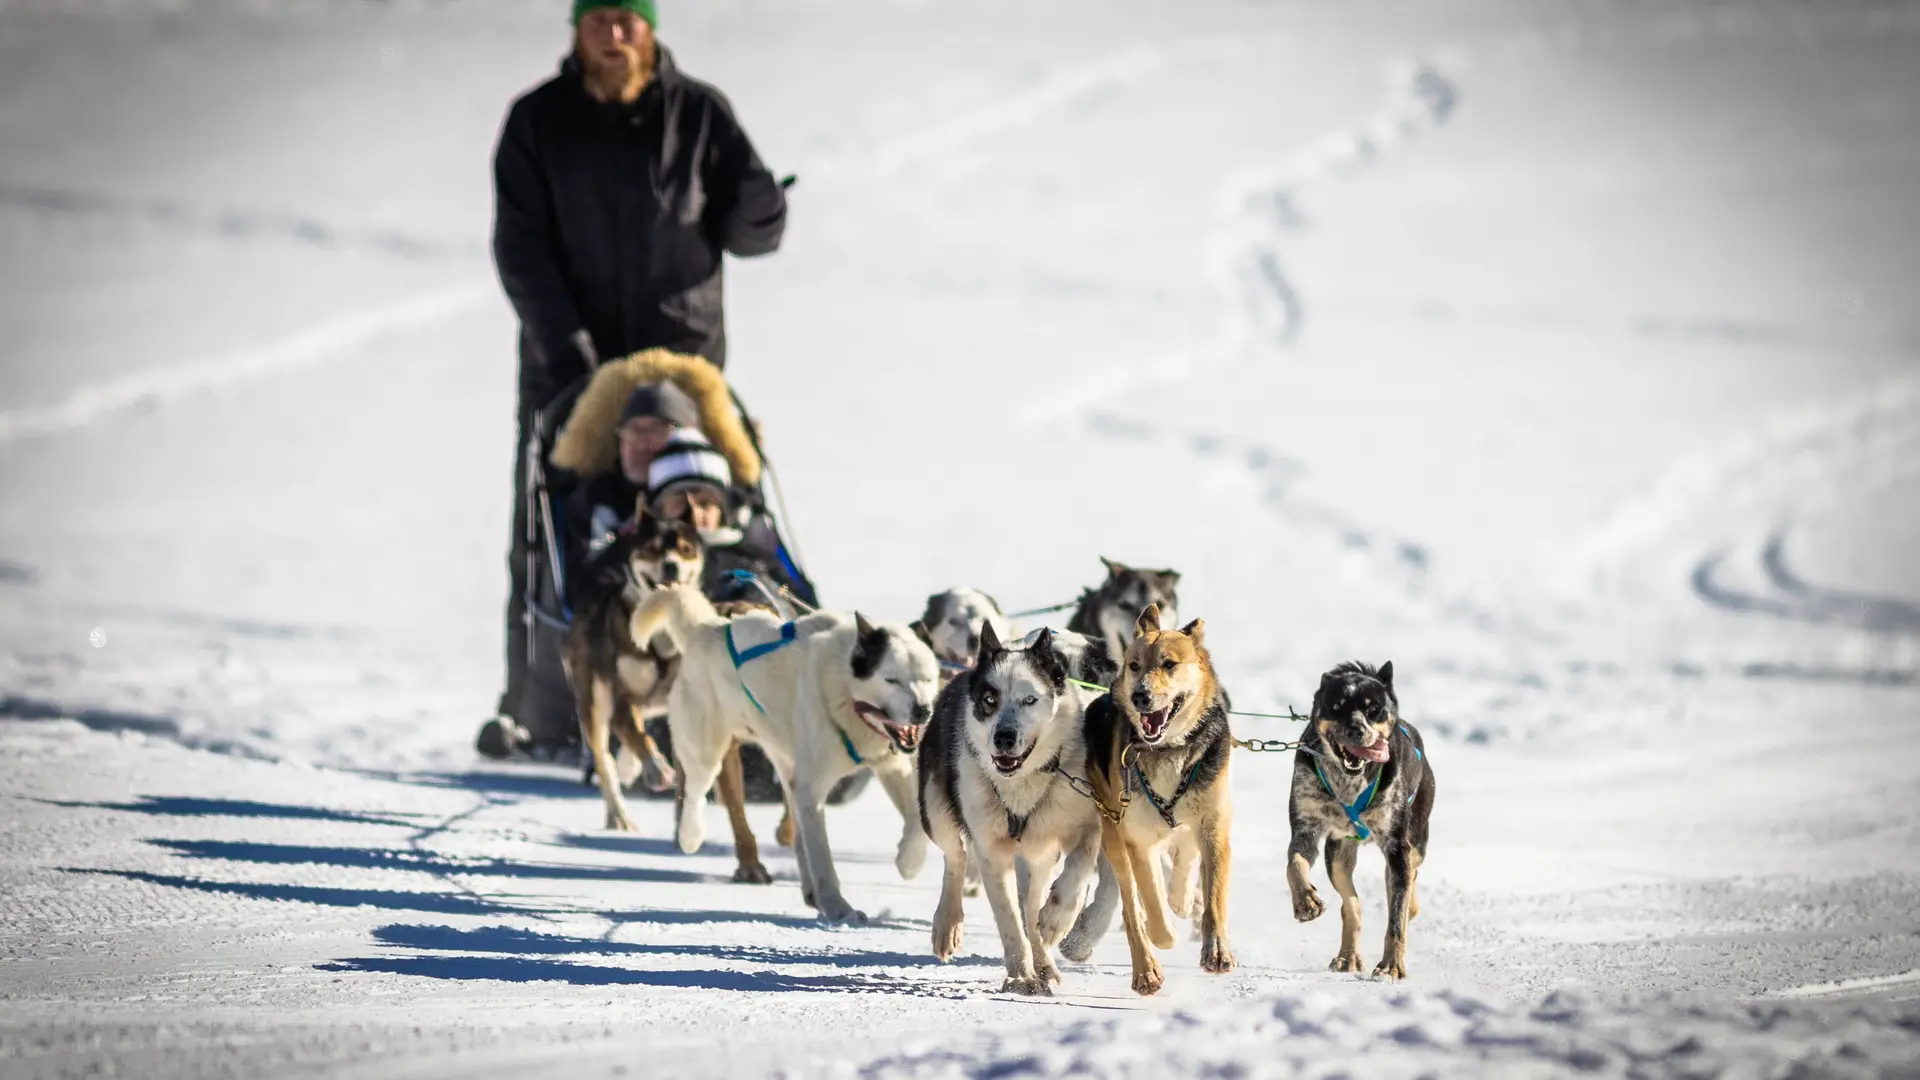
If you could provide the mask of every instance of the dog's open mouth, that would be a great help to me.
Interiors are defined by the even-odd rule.
[[[1033,748],[1029,747],[1026,751],[1016,755],[1006,755],[994,754],[990,756],[996,770],[1001,774],[1009,776],[1019,771],[1032,753]]]
[[[871,729],[889,739],[895,749],[904,754],[911,754],[915,752],[923,730],[923,725],[907,724],[896,724],[882,708],[866,702],[854,701],[855,712]]]
[[[1172,717],[1177,715],[1184,703],[1184,696],[1175,699],[1167,706],[1160,709],[1139,714],[1139,728],[1143,740],[1148,743],[1156,743],[1164,736]]]
[[[1350,771],[1360,771],[1368,762],[1378,764],[1387,762],[1390,757],[1390,740],[1385,737],[1380,737],[1370,744],[1363,746],[1352,746],[1337,742],[1332,743],[1334,750],[1343,767]]]

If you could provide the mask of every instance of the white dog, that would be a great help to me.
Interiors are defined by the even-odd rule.
[[[1046,996],[1060,977],[1050,955],[1079,917],[1099,859],[1101,830],[1085,777],[1086,753],[1081,717],[1091,694],[1074,680],[1110,679],[1115,671],[1103,645],[1070,632],[1036,631],[1021,650],[1006,649],[990,624],[983,629],[975,663],[941,691],[919,760],[922,821],[945,856],[946,871],[933,929],[933,951],[942,961],[953,957],[961,943],[961,896],[970,862],[979,868],[1001,939],[1007,978],[1003,991]],[[1112,914],[1110,905],[1095,925],[1079,928],[1090,949]]]
[[[911,627],[916,635],[932,649],[942,668],[942,686],[970,667],[977,652],[983,628],[991,627],[999,641],[1010,641],[1013,636],[1012,626],[992,597],[977,589],[961,586],[928,597],[926,611]]]
[[[825,829],[825,800],[837,782],[859,768],[870,767],[905,820],[895,862],[902,877],[913,878],[924,864],[928,845],[916,804],[914,755],[938,689],[939,666],[930,650],[904,626],[871,624],[864,616],[822,612],[789,622],[756,610],[731,619],[719,615],[695,587],[681,586],[653,592],[634,614],[634,634],[667,633],[683,658],[668,700],[668,720],[684,783],[677,837],[682,851],[696,852],[704,837],[704,804],[725,752],[735,739],[756,742],[774,766],[791,799],[803,895],[828,921],[865,922],[865,914],[853,908],[842,895]]]

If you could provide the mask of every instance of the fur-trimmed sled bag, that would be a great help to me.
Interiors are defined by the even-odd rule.
[[[702,432],[727,459],[736,483],[750,488],[758,484],[762,465],[720,370],[703,357],[656,348],[611,361],[597,368],[559,433],[549,459],[553,465],[587,479],[611,471],[618,461],[617,420],[628,397],[641,384],[670,380],[695,401],[699,411]]]

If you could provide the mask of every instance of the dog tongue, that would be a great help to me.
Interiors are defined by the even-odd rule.
[[[1367,747],[1349,747],[1348,752],[1357,758],[1377,763],[1383,763],[1389,761],[1390,751],[1389,740],[1381,739]]]

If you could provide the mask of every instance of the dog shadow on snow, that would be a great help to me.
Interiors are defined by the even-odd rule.
[[[670,943],[613,941],[495,926],[469,930],[437,925],[389,924],[372,932],[376,944],[413,951],[407,954],[345,959],[318,966],[327,971],[403,974],[458,981],[559,982],[585,986],[638,985],[734,990],[785,991],[859,991],[947,997],[963,995],[963,988],[950,982],[913,980],[881,971],[855,971],[862,968],[947,967],[931,956],[889,951],[728,943]],[[673,957],[696,957],[715,961],[762,965],[826,967],[839,970],[824,975],[711,969],[642,969],[578,962],[567,957]],[[966,957],[955,962],[961,966],[998,965],[991,957]]]

